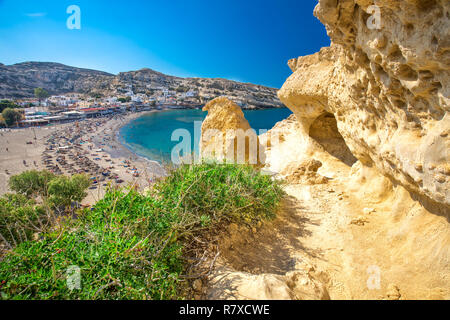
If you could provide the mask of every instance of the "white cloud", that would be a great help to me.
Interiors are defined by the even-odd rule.
[[[46,15],[48,13],[38,12],[36,13],[29,13],[25,14],[26,16],[31,17],[42,17]]]

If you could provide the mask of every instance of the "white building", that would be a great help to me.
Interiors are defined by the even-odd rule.
[[[116,97],[109,97],[105,99],[106,102],[110,104],[116,104],[118,102],[118,98]]]
[[[185,95],[186,98],[195,97],[197,96],[197,92],[193,90],[190,90],[186,92]]]
[[[67,112],[63,112],[63,115],[68,119],[73,120],[82,119],[86,117],[85,113],[77,111],[69,111]]]
[[[55,104],[58,106],[62,106],[66,107],[76,102],[77,100],[76,98],[70,97],[63,95],[61,96],[50,96],[52,97],[48,98],[48,102],[51,103]]]
[[[141,97],[137,95],[133,95],[132,97],[131,95],[131,101],[134,102],[138,102],[138,103],[142,102],[142,98]]]

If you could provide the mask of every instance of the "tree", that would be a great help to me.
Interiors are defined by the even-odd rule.
[[[2,112],[7,108],[16,109],[20,108],[20,106],[9,100],[1,100],[0,103],[0,112]]]
[[[56,178],[56,175],[48,171],[42,171],[32,170],[30,171],[26,171],[20,174],[11,177],[9,181],[9,185],[10,189],[29,198],[40,196],[45,199],[48,195],[48,188],[50,181]]]
[[[123,97],[119,98],[118,97],[118,101],[124,103],[129,102],[131,101],[131,97],[128,96],[124,98]]]
[[[39,105],[41,105],[41,100],[45,99],[49,97],[49,95],[47,91],[41,88],[35,88],[34,91],[34,93],[36,97],[39,101]]]
[[[89,178],[85,175],[73,175],[72,177],[60,176],[50,181],[48,191],[50,203],[55,207],[63,206],[68,210],[71,206],[72,202],[81,202],[87,195],[86,190],[91,184]]]
[[[15,123],[16,123],[22,118],[22,114],[19,112],[15,110],[10,108],[7,108],[2,111],[2,116],[7,126],[11,126]]]

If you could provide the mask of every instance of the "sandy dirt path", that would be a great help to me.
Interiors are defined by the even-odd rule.
[[[224,273],[220,271],[213,275],[208,298],[214,298],[217,292],[233,292],[234,283],[214,281],[232,271],[244,272],[253,275],[274,275],[278,277],[294,270],[302,262],[313,265],[327,289],[331,299],[450,299],[450,272],[442,272],[450,263],[450,230],[447,216],[426,211],[420,203],[411,199],[409,193],[399,186],[387,192],[379,192],[386,188],[386,179],[373,177],[372,182],[356,182],[350,168],[336,162],[332,167],[334,178],[325,184],[308,185],[302,184],[288,184],[285,189],[287,194],[277,219],[251,231],[243,229],[227,234],[220,242],[219,249],[221,253],[217,270],[223,267],[228,268]],[[277,285],[265,283],[260,289],[272,291],[270,298],[276,297]],[[254,293],[241,288],[236,296],[253,298]],[[332,176],[325,165],[321,174]]]

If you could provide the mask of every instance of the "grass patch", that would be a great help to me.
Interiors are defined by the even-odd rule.
[[[259,221],[272,218],[283,193],[279,183],[247,166],[238,165],[206,164],[183,166],[171,173],[167,178],[155,185],[153,190],[144,195],[132,189],[112,189],[90,210],[79,211],[77,220],[66,218],[48,232],[41,234],[38,241],[24,241],[5,255],[0,263],[0,296],[4,299],[183,299],[180,283],[187,266],[184,257],[186,248],[191,245],[192,239],[213,230],[221,225],[233,222],[251,225]],[[71,290],[67,285],[68,271],[72,265],[80,268],[81,288]]]

